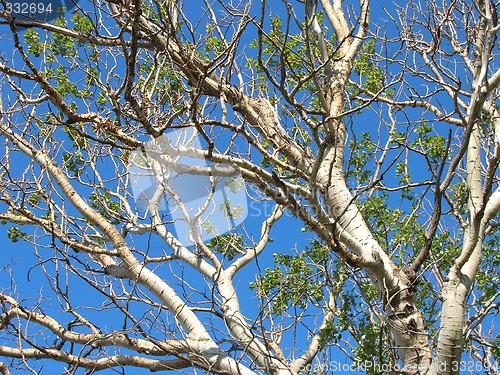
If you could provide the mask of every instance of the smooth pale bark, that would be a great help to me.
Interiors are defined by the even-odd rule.
[[[351,36],[339,1],[332,8],[324,1],[327,14],[340,40],[340,54],[344,57],[332,63],[332,74],[325,97],[325,109],[330,119],[326,121],[325,130],[330,146],[326,148],[322,159],[316,160],[292,139],[281,126],[279,118],[273,106],[264,98],[255,99],[244,94],[237,88],[223,81],[214,75],[207,76],[203,74],[203,64],[192,55],[184,52],[181,46],[177,45],[175,39],[163,36],[162,32],[142,18],[142,25],[153,33],[151,37],[155,45],[169,53],[172,59],[183,72],[188,80],[202,89],[205,94],[219,97],[223,94],[228,103],[246,119],[263,137],[271,142],[276,150],[286,156],[289,163],[296,166],[299,173],[317,177],[311,183],[322,191],[330,210],[329,215],[337,225],[331,236],[345,238],[346,233],[350,240],[347,244],[373,279],[386,303],[387,314],[391,322],[390,327],[396,340],[396,345],[403,361],[405,371],[411,373],[430,366],[430,352],[427,335],[424,331],[422,317],[415,304],[412,282],[404,272],[396,268],[374,239],[354,202],[351,194],[347,188],[343,171],[345,128],[342,118],[345,109],[344,102],[344,91],[353,67],[353,63],[366,34],[369,17],[368,1],[362,1],[362,23],[356,36]],[[230,326],[239,341],[248,345],[249,338],[243,327],[238,313],[239,307],[233,297],[228,299],[227,307]],[[230,286],[223,283],[218,289],[224,295],[231,296],[224,291]],[[259,352],[255,351],[252,356],[255,359],[259,358]]]
[[[155,44],[167,51],[189,80],[198,85],[206,94],[218,97],[222,93],[235,110],[241,113],[254,128],[273,144],[275,149],[286,156],[291,165],[296,165],[298,170],[305,175],[315,174],[317,179],[311,182],[319,187],[330,207],[331,218],[338,223],[339,229],[330,235],[343,237],[344,232],[357,242],[355,252],[376,283],[383,297],[387,301],[386,305],[396,343],[406,368],[429,367],[430,355],[426,334],[423,330],[423,320],[415,304],[411,283],[406,274],[396,268],[374,239],[354,203],[353,198],[345,183],[345,178],[342,170],[345,127],[341,118],[344,111],[344,100],[343,93],[352,69],[354,59],[359,49],[366,30],[362,29],[356,38],[349,39],[347,31],[341,50],[345,58],[335,62],[332,69],[333,73],[326,96],[327,114],[333,119],[327,122],[326,129],[332,146],[327,148],[322,160],[316,161],[290,137],[282,127],[273,106],[264,98],[255,99],[243,94],[239,89],[224,82],[214,75],[207,77],[202,74],[201,63],[196,60],[193,55],[187,56],[172,38],[163,37],[161,32],[156,31],[151,37],[156,40]],[[239,307],[233,298],[227,298],[227,305],[230,327],[238,339],[246,345],[251,342],[241,323],[241,318],[238,313]],[[229,297],[233,291],[228,289],[229,294],[225,292],[230,284],[220,284],[218,290]],[[363,19],[368,20],[368,2],[363,1]],[[332,18],[344,17],[337,6]],[[147,28],[154,30],[144,19],[142,24]],[[259,352],[255,351],[252,356],[255,359],[259,358]],[[345,19],[338,26],[347,25]]]
[[[481,17],[473,41],[475,49],[475,57],[473,63],[468,64],[473,74],[472,91],[467,107],[466,126],[472,130],[469,139],[464,140],[467,148],[466,159],[467,185],[469,194],[468,201],[468,220],[467,227],[464,232],[464,239],[461,253],[452,266],[442,292],[443,302],[435,368],[437,375],[459,375],[464,343],[465,317],[467,309],[467,297],[481,262],[482,243],[485,230],[489,221],[498,210],[497,194],[490,195],[492,179],[498,164],[498,156],[500,149],[498,141],[498,129],[499,125],[498,110],[485,101],[487,97],[498,84],[498,71],[488,79],[488,73],[490,61],[489,47],[497,31],[492,29],[492,10],[495,5],[488,1],[479,1],[478,4],[485,17]],[[491,168],[485,178],[482,177],[481,148],[479,124],[483,112],[489,113],[492,119],[492,127],[495,131],[494,155],[489,162]]]
[[[424,329],[423,318],[416,304],[413,283],[414,281],[404,271],[397,268],[373,237],[371,232],[354,202],[353,197],[346,184],[344,174],[342,170],[344,141],[342,137],[338,136],[336,145],[330,147],[318,171],[318,184],[325,193],[325,198],[332,210],[332,215],[340,224],[343,229],[351,234],[359,242],[360,247],[356,254],[363,260],[363,265],[379,290],[384,301],[390,329],[395,340],[396,347],[403,363],[403,372],[410,374],[430,369],[431,361],[431,353],[428,342],[428,337]],[[335,135],[343,135],[345,130],[342,120],[334,121]],[[335,110],[339,110],[338,114],[331,113],[331,117],[338,117],[343,111],[340,95],[332,95],[338,98],[338,103],[334,106]],[[353,248],[354,253],[358,249]]]
[[[20,148],[27,155],[48,171],[63,193],[78,211],[88,220],[93,223],[106,235],[124,264],[124,268],[118,276],[138,282],[158,298],[187,332],[188,358],[182,361],[151,362],[144,358],[137,357],[119,356],[100,361],[88,360],[88,365],[82,364],[83,368],[100,369],[112,367],[111,363],[118,365],[132,365],[149,368],[153,370],[185,367],[185,360],[193,361],[203,368],[212,368],[222,372],[249,375],[255,374],[222,351],[209,335],[205,327],[191,309],[163,279],[140,263],[130,250],[121,235],[113,225],[92,208],[88,204],[74,189],[59,166],[41,150],[37,150],[0,121],[0,133]],[[21,349],[4,346],[0,346],[0,354],[20,358],[52,358],[70,364],[80,363],[81,358],[56,350]],[[101,264],[105,267],[116,264],[108,256],[100,254]],[[200,362],[196,356],[201,356],[206,362]]]
[[[384,312],[406,375],[421,374],[458,375],[464,342],[466,299],[481,260],[482,241],[489,221],[500,208],[500,189],[489,195],[497,166],[493,161],[486,180],[481,173],[481,141],[477,123],[484,111],[491,115],[497,138],[500,127],[498,112],[486,99],[500,84],[500,70],[488,77],[489,54],[484,45],[498,32],[483,22],[477,34],[477,61],[465,63],[473,70],[474,80],[469,102],[443,79],[442,71],[435,66],[432,48],[419,51],[436,81],[455,102],[457,108],[467,108],[463,146],[453,159],[441,187],[445,191],[454,177],[457,165],[465,160],[467,164],[467,185],[469,189],[469,214],[461,253],[454,263],[442,291],[443,301],[436,359],[432,360],[429,340],[415,298],[415,276],[405,269],[398,268],[384,251],[367,225],[346,182],[345,171],[346,126],[343,118],[346,114],[346,94],[354,63],[368,35],[369,0],[359,2],[359,15],[354,26],[348,22],[341,0],[320,0],[325,16],[336,36],[337,49],[332,53],[316,16],[318,2],[305,0],[306,15],[320,51],[318,75],[315,80],[323,111],[318,148],[314,151],[296,141],[281,123],[280,115],[268,99],[250,95],[212,70],[177,38],[179,13],[175,2],[170,2],[168,20],[162,27],[132,9],[141,5],[137,0],[127,8],[114,1],[109,1],[114,17],[127,33],[133,33],[131,41],[86,36],[64,28],[40,23],[36,25],[74,39],[110,47],[123,46],[131,50],[142,48],[166,55],[198,94],[212,97],[231,106],[258,140],[266,139],[274,150],[269,160],[301,181],[296,184],[245,159],[201,150],[177,150],[238,168],[243,177],[276,201],[278,207],[262,225],[261,237],[254,247],[225,268],[212,252],[198,244],[205,257],[199,256],[181,244],[165,227],[153,204],[150,208],[153,220],[151,228],[133,229],[155,232],[172,250],[174,256],[215,286],[221,300],[222,314],[229,333],[259,369],[270,374],[295,375],[318,355],[321,330],[335,319],[335,295],[331,295],[325,305],[324,317],[303,355],[289,364],[278,349],[261,337],[256,337],[254,329],[243,314],[234,284],[234,276],[263,252],[269,239],[270,227],[282,216],[286,207],[295,214],[345,261],[364,270],[377,287],[384,304]],[[182,339],[153,343],[146,340],[132,340],[122,335],[83,334],[66,330],[50,317],[25,311],[13,301],[3,297],[12,307],[1,318],[30,320],[47,328],[60,338],[78,344],[92,343],[99,347],[113,345],[153,355],[187,356],[169,361],[129,356],[114,356],[93,362],[55,349],[46,350],[0,347],[0,354],[17,358],[48,358],[96,370],[110,367],[114,364],[143,367],[151,370],[178,369],[192,366],[215,372],[248,375],[255,373],[220,349],[196,314],[168,283],[136,258],[119,231],[86,203],[54,160],[2,123],[0,132],[49,173],[69,202],[110,241],[113,250],[90,248],[66,236],[62,228],[50,227],[50,221],[38,219],[25,210],[22,218],[9,212],[0,216],[14,223],[37,225],[50,231],[65,244],[91,255],[108,275],[133,281],[145,287],[155,299],[169,310],[187,335]],[[0,64],[0,71],[18,79],[38,82],[52,103],[73,122],[93,122],[130,147],[140,147],[141,143],[96,114],[78,115],[40,74],[28,73]],[[464,125],[461,118],[455,118],[425,100],[398,100],[378,95],[354,84],[360,91],[378,101],[397,108],[424,108],[453,125]],[[153,127],[141,107],[128,91],[126,98],[137,113],[139,120],[151,135],[160,135],[165,129]],[[314,216],[294,198],[294,194],[303,201],[324,209]],[[487,18],[491,16],[490,2],[479,1]],[[129,66],[129,91],[134,80],[134,68]],[[233,131],[243,133],[248,130],[234,127]],[[495,158],[500,154],[497,140]],[[267,150],[256,147],[263,155]],[[0,363],[0,371],[7,371]]]

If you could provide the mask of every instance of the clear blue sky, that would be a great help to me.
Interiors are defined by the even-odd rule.
[[[10,226],[0,226],[0,239],[2,259],[0,263],[0,288],[21,297],[33,296],[36,300],[39,295],[52,296],[50,283],[40,265],[34,268],[30,266],[39,263],[33,252],[33,246],[21,241],[13,245],[7,238],[7,230]],[[264,255],[246,271],[239,274],[239,278],[236,283],[240,292],[243,312],[250,317],[256,317],[260,308],[258,300],[248,292],[250,283],[256,280],[256,275],[272,265],[273,253],[289,253],[295,249],[300,251],[315,238],[311,233],[303,231],[303,224],[289,216],[276,225],[271,234],[274,241],[270,243]],[[70,277],[69,282],[71,286],[69,294],[75,306],[87,306],[92,307],[86,311],[86,317],[100,322],[102,326],[111,329],[119,329],[122,325],[121,314],[108,311],[102,313],[100,309],[103,298],[101,294],[91,288],[81,280],[75,277]],[[257,207],[249,201],[249,214],[243,225],[245,229],[258,238],[262,216],[256,213],[257,209],[262,210],[262,206]],[[372,132],[376,127],[376,118],[371,110],[366,110],[356,118],[356,134],[363,131]],[[189,280],[191,284],[210,293],[209,289],[199,276],[186,268],[177,267],[176,273]],[[42,306],[56,318],[70,319],[69,315],[61,312],[63,308],[56,300],[42,301]],[[42,374],[62,373],[63,366],[47,361],[33,362],[35,368],[43,367]],[[161,252],[165,247],[161,242],[154,240],[150,243],[136,243],[135,246],[149,246],[151,250]],[[331,359],[343,363],[350,364],[340,350],[332,349]],[[384,15],[379,4],[373,4],[373,22]],[[126,373],[130,375],[150,373],[146,370],[127,368]],[[199,6],[190,5],[189,10],[193,14],[201,13],[201,1]],[[284,9],[281,5],[272,8],[274,15],[281,15]],[[418,172],[412,176],[417,180],[427,174],[422,168],[422,176]],[[2,51],[6,57],[10,47],[4,42]],[[78,5],[85,9],[90,4],[82,2]],[[307,334],[304,326],[298,336]],[[447,133],[448,127],[442,126],[443,135]],[[49,268],[49,273],[55,274],[57,270]],[[39,249],[46,254],[51,249]],[[185,373],[194,373],[194,370],[187,369]],[[412,160],[415,164],[423,162],[420,160]],[[302,8],[301,3],[297,1],[297,8]],[[13,290],[12,279],[17,284]],[[103,374],[114,373],[111,369]],[[391,204],[399,205],[395,199]],[[391,180],[383,182],[391,185]],[[51,245],[46,241],[42,241],[46,245]],[[300,10],[296,10],[300,18]],[[247,54],[252,50],[247,48]],[[32,229],[26,229],[30,234]],[[52,267],[48,263],[45,267]],[[78,373],[85,373],[81,369]],[[4,96],[9,94],[4,92]]]

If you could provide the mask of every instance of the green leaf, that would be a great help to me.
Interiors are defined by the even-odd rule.
[[[7,237],[10,240],[14,243],[18,242],[20,240],[25,240],[25,241],[29,239],[29,237],[26,233],[22,232],[19,228],[16,227],[12,227],[8,229]]]

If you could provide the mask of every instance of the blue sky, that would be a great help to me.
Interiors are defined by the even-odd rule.
[[[7,240],[7,231],[10,225],[0,227],[0,234],[2,249],[2,259],[0,277],[0,288],[22,296],[32,295],[36,299],[39,294],[46,296],[50,295],[51,284],[39,265],[33,268],[30,266],[39,262],[33,253],[33,246],[21,241],[15,244]],[[274,241],[269,244],[265,254],[247,270],[239,274],[237,284],[240,292],[243,312],[250,317],[258,315],[260,307],[258,301],[249,290],[249,283],[256,281],[256,273],[262,273],[267,268],[272,266],[273,254],[278,253],[287,254],[296,250],[300,251],[315,238],[311,233],[303,231],[303,224],[289,216],[277,223],[271,234]],[[116,329],[122,325],[121,315],[117,312],[109,312],[103,313],[100,309],[105,298],[78,278],[69,275],[69,293],[75,306],[90,306],[85,311],[86,316],[100,321],[104,327]],[[211,293],[210,289],[199,276],[186,268],[175,265],[171,265],[157,271],[166,277],[181,276],[199,289],[201,293]],[[243,225],[250,235],[258,238],[263,211],[270,213],[269,206],[256,205],[249,201],[249,214]],[[364,131],[374,134],[374,128],[378,129],[378,120],[372,111],[368,109],[354,119],[357,134]],[[71,319],[69,315],[61,312],[64,308],[64,301],[44,300],[42,306],[64,320]],[[142,239],[135,243],[130,241],[131,245],[148,247],[152,253],[161,254],[166,247],[157,239]],[[43,373],[49,374],[58,371],[62,374],[62,366],[43,361],[34,363],[35,367],[44,366]],[[422,165],[421,174],[417,170],[412,176],[417,181],[427,175],[426,167],[421,159],[414,158],[410,160],[412,165]],[[342,363],[351,364],[339,350],[332,348],[331,359]],[[383,15],[381,7],[374,5],[372,18],[374,21]],[[126,368],[126,374],[150,373],[146,370]],[[284,8],[280,6],[272,7],[273,15],[282,15]],[[300,327],[296,334],[299,338],[306,334],[306,327]],[[45,263],[50,275],[60,271]],[[449,126],[438,127],[440,134],[447,134]],[[193,6],[188,9],[196,15],[200,8]],[[9,52],[9,44],[3,43],[4,55]],[[50,238],[41,240],[42,245],[50,246]],[[383,181],[388,185],[395,182],[390,180],[392,173],[387,173],[388,181]],[[395,206],[399,204],[397,197],[391,199],[390,204]],[[254,53],[248,45],[245,49],[248,55]],[[39,250],[45,254],[50,253],[50,248]],[[12,278],[17,283],[15,290],[12,289]],[[83,8],[89,5],[83,2],[78,4]],[[131,303],[131,309],[139,309],[135,305]],[[13,269],[12,277],[6,270]],[[179,292],[183,292],[182,288],[177,285]],[[171,279],[172,284],[177,284],[176,280]],[[185,373],[195,373],[192,369]],[[383,134],[380,142],[384,144]],[[308,322],[314,322],[314,316]],[[110,370],[102,373],[114,373]],[[405,117],[400,112],[401,120]],[[330,372],[337,372],[332,367]],[[10,93],[3,92],[4,97]],[[25,232],[32,232],[27,228]],[[63,280],[65,275],[60,275]]]

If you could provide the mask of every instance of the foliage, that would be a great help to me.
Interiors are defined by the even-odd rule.
[[[195,2],[131,2],[91,1],[49,23],[23,21],[1,11],[4,51],[0,62],[2,102],[0,109],[0,220],[6,241],[0,278],[0,372],[28,370],[34,373],[127,372],[132,368],[243,375],[270,374],[288,375],[333,373],[323,366],[339,358],[369,374],[457,375],[450,365],[470,361],[481,375],[500,357],[500,339],[493,324],[499,307],[500,184],[498,179],[500,119],[496,5],[493,1],[410,2],[383,8],[370,1]],[[211,178],[206,188],[189,179],[177,192],[170,184],[172,166]],[[178,162],[186,155],[240,176],[219,178],[214,169]],[[185,137],[160,148],[155,138],[177,131]],[[229,199],[230,194],[244,196],[246,202]],[[182,202],[180,193],[188,193],[190,202]],[[181,216],[188,225],[182,237]]]

